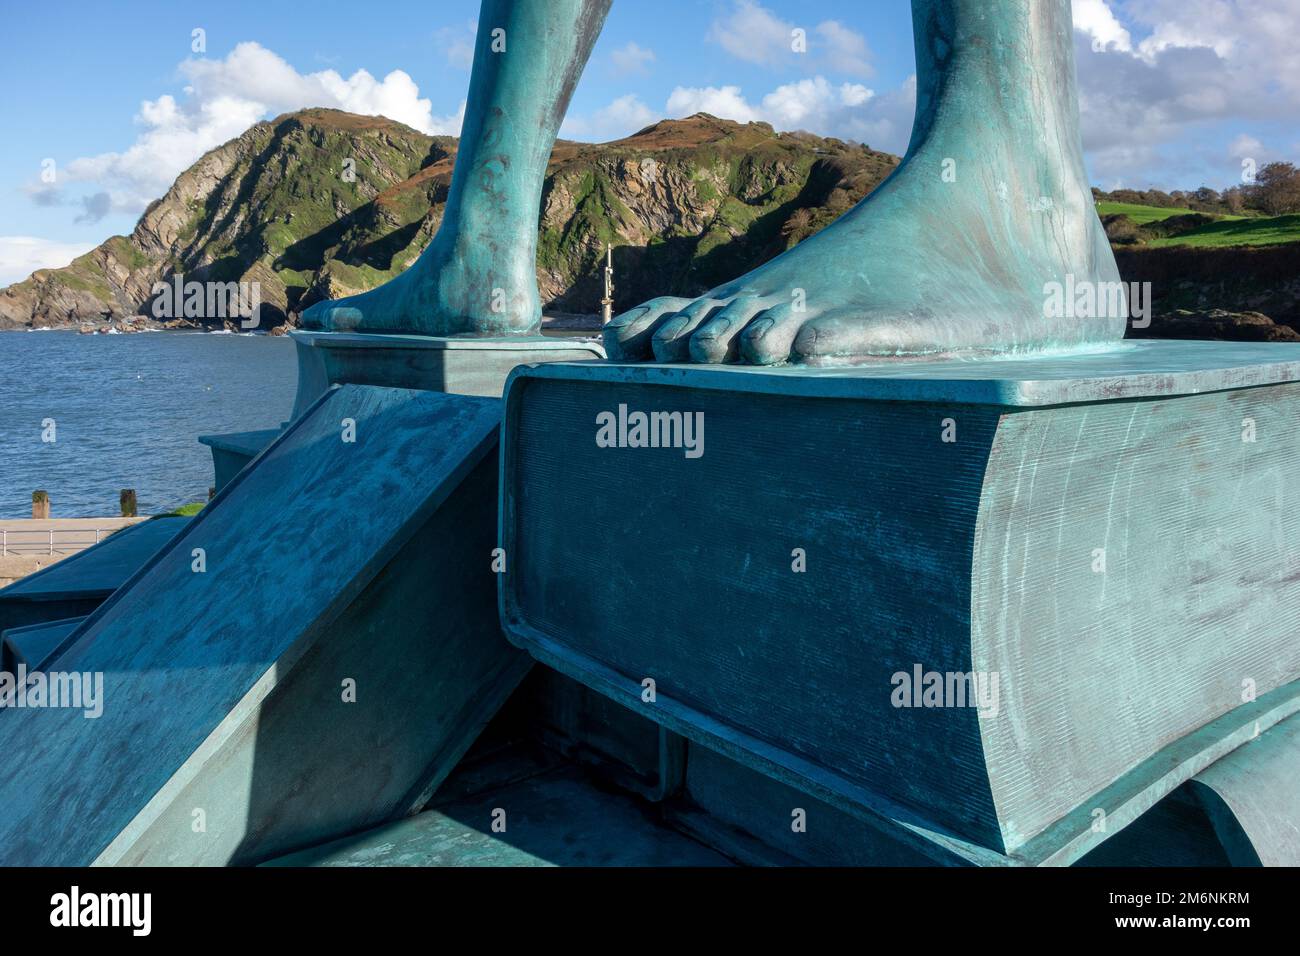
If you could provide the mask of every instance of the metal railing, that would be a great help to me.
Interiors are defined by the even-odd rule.
[[[103,537],[118,528],[89,528],[33,530],[0,529],[0,557],[13,556],[72,554],[98,544]],[[14,540],[19,536],[27,536],[20,540]]]

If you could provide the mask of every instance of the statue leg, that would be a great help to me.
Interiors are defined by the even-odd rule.
[[[1079,131],[1070,0],[913,0],[918,80],[917,114],[905,162],[876,191],[824,230],[742,277],[693,300],[657,299],[619,316],[605,329],[605,344],[612,358],[671,362],[848,364],[904,357],[941,357],[1094,346],[1122,338],[1127,318],[1118,270],[1092,201]],[[1068,293],[1094,283],[1097,305],[1084,317],[1054,317],[1049,285]]]
[[[391,281],[365,294],[315,304],[301,315],[302,327],[312,329],[440,335],[492,335],[537,332],[541,313],[535,266],[540,197],[550,152],[574,89],[613,0],[483,0],[465,117],[444,217],[437,234],[415,263]]]

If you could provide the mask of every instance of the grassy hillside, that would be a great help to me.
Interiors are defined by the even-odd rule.
[[[1180,235],[1152,240],[1149,244],[1154,247],[1183,246],[1218,248],[1237,246],[1261,246],[1300,242],[1300,213],[1285,216],[1248,218],[1238,217],[1222,217],[1214,222],[1202,225]]]
[[[259,124],[204,156],[148,208],[130,236],[113,237],[63,269],[42,270],[0,292],[0,328],[102,326],[106,314],[120,320],[149,314],[154,283],[182,273],[187,280],[245,281],[259,284],[264,329],[285,328],[305,306],[374,287],[402,272],[426,246],[442,222],[458,144],[450,137],[430,137],[387,119],[312,108]],[[605,245],[612,245],[617,310],[658,295],[695,295],[746,272],[824,228],[874,189],[896,168],[899,159],[866,146],[804,133],[779,133],[763,123],[740,124],[704,114],[663,121],[611,144],[555,143],[540,204],[537,279],[545,307],[554,312],[598,313]],[[1300,321],[1300,215],[1255,216],[1251,209],[1160,193],[1096,194],[1100,213],[1126,279],[1153,282],[1158,309],[1259,311],[1280,321]],[[1245,218],[1227,214],[1238,207],[1253,213]]]
[[[1229,215],[1196,211],[1188,208],[1154,206],[1104,200],[1097,203],[1097,210],[1115,247],[1138,246],[1152,248],[1186,247],[1217,248],[1276,245],[1300,242],[1300,213],[1274,217]]]
[[[1193,210],[1185,208],[1158,207],[1107,201],[1097,203],[1098,214],[1103,218],[1119,215],[1125,216],[1138,226],[1165,220],[1177,216],[1191,214]]]
[[[64,269],[42,270],[0,292],[0,327],[56,327],[150,314],[153,283],[179,273],[192,280],[258,282],[261,292],[263,328],[273,328],[314,302],[367,290],[401,273],[428,244],[442,220],[458,144],[452,137],[431,137],[383,118],[313,108],[262,123],[198,160],[142,217],[130,237],[113,237]],[[551,156],[541,206],[537,274],[543,301],[552,311],[599,312],[605,246],[613,245],[618,307],[662,294],[693,295],[741,274],[818,231],[874,189],[897,165],[897,158],[856,144],[800,133],[778,133],[765,123],[741,124],[698,113],[685,119],[660,122],[628,138],[603,145],[558,141]]]

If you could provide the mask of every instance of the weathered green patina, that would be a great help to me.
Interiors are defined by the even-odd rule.
[[[210,448],[213,460],[214,482],[213,486],[217,492],[221,490],[258,454],[272,443],[282,429],[266,429],[253,431],[198,436],[198,441]]]
[[[0,719],[0,752],[18,754],[29,772],[0,781],[0,863],[242,863],[314,846],[284,862],[335,864],[717,863],[722,857],[666,829],[667,822],[739,861],[1039,865],[1136,859],[1125,830],[1159,835],[1165,859],[1294,864],[1299,705],[1300,531],[1300,347],[1119,341],[1127,315],[1112,258],[1089,199],[1079,143],[1069,0],[915,0],[919,107],[908,159],[886,185],[811,241],[696,301],[658,300],[621,317],[605,333],[611,354],[658,365],[555,361],[599,354],[593,347],[539,338],[534,256],[542,173],[570,94],[608,9],[608,0],[484,1],[464,133],[443,228],[417,264],[384,288],[306,312],[294,419],[281,433],[215,437],[219,496],[53,651],[57,667],[106,674],[111,697],[99,720],[60,710],[19,710]],[[535,660],[559,672],[525,687],[523,746],[538,742],[656,807],[602,791],[573,766],[514,776],[512,767],[407,822],[367,829],[423,806]],[[1092,287],[1095,312],[1048,315],[1050,287]],[[496,400],[513,366],[507,389],[497,525]],[[499,832],[492,817],[503,801],[518,809]]]
[[[609,354],[628,360],[832,364],[901,356],[975,355],[1085,346],[1120,339],[1128,316],[1125,297],[1104,292],[1119,285],[1119,273],[1091,200],[1079,129],[1070,0],[912,0],[917,59],[917,110],[908,155],[886,184],[822,232],[774,260],[694,300],[660,298],[623,314],[605,330]],[[541,319],[535,272],[537,217],[546,164],[568,101],[607,13],[610,0],[550,0],[545,4],[483,0],[462,138],[446,210],[436,238],[409,269],[377,290],[307,309],[302,325],[315,330],[487,335],[534,333]],[[1046,287],[1091,286],[1105,306],[1083,315],[1045,313]]]
[[[1093,205],[1079,131],[1070,0],[912,0],[917,64],[917,104],[911,142],[905,160],[886,182],[824,230],[768,263],[691,301],[663,297],[617,317],[604,334],[610,357],[667,362],[844,364],[903,357],[972,356],[1080,347],[1120,340],[1129,315],[1116,263]],[[1051,311],[1049,289],[1090,289],[1094,304],[1082,314]]]
[[[188,518],[159,518],[133,525],[118,531],[96,545],[31,574],[0,591],[0,632],[13,628],[90,614],[184,528]]]
[[[66,643],[67,639],[84,621],[85,617],[75,617],[13,628],[0,632],[0,641],[3,645],[0,661],[0,670],[15,674],[19,665],[24,666],[29,673],[44,667]]]
[[[370,332],[402,332],[437,336],[535,334],[540,327],[541,305],[535,276],[539,209],[547,162],[570,98],[605,19],[612,0],[553,0],[520,3],[513,0],[483,0],[478,22],[473,70],[450,190],[438,233],[416,262],[395,279],[370,292],[336,301],[319,303],[303,313],[302,326],[307,329]]]
[[[83,865],[97,863],[221,864],[255,861],[382,822],[420,807],[527,670],[530,661],[503,641],[496,616],[490,554],[493,546],[498,400],[344,385],[324,396],[81,626],[52,666],[63,672],[104,674],[104,710],[96,720],[69,709],[22,709],[0,715],[0,752],[19,757],[26,771],[0,779],[0,863]],[[382,500],[359,521],[348,502]]]
[[[606,357],[601,344],[592,340],[531,335],[480,337],[459,337],[389,334],[382,335],[299,331],[292,334],[298,351],[299,383],[293,418],[315,401],[328,385],[350,383],[421,389],[448,393],[500,398],[509,372],[519,365],[559,361],[579,361]]]
[[[973,862],[1069,863],[1254,734],[1300,709],[1300,653],[1288,624],[1300,613],[1296,540],[1300,539],[1300,450],[1289,424],[1300,411],[1300,348],[1154,341],[1116,352],[1053,359],[822,371],[586,364],[518,369],[507,392],[501,542],[514,561],[502,581],[502,612],[509,636],[540,659],[680,733],[848,810],[891,821],[899,839],[930,841]],[[600,416],[619,408],[702,416],[701,456],[677,447],[601,447]],[[895,680],[921,671],[997,679],[992,701],[898,706]],[[563,492],[580,478],[589,491],[578,504]],[[1093,831],[1094,810],[1104,812],[1111,829]],[[656,703],[643,700],[646,679],[656,682]]]
[[[1300,718],[1292,717],[1265,731],[1253,734],[1252,739],[1194,777],[1190,785],[1207,812],[1231,865],[1297,866],[1300,854]]]
[[[298,359],[298,385],[290,420],[298,418],[333,385],[352,384],[418,389],[453,394],[500,398],[508,375],[517,365],[602,358],[605,352],[599,343],[588,339],[534,336],[468,338],[396,334],[376,334],[301,331],[293,333]],[[280,434],[279,429],[200,436],[198,440],[211,448],[214,468],[214,487],[219,491]]]

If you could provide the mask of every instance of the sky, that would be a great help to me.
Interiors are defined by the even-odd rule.
[[[352,0],[206,0],[133,0],[129,2],[0,0],[7,41],[0,63],[0,121],[6,148],[0,152],[0,287],[39,268],[60,266],[112,235],[129,233],[145,206],[201,155],[262,119],[313,105],[389,116],[428,133],[457,134],[468,80],[478,0],[390,0],[374,6]],[[657,120],[702,111],[741,121],[764,120],[783,130],[803,129],[902,154],[910,134],[915,84],[910,0],[616,0],[560,131],[565,138],[599,142],[625,136]],[[1084,143],[1092,182],[1102,188],[1223,188],[1240,181],[1243,162],[1300,161],[1300,0],[1073,0]],[[794,29],[805,31],[806,52],[790,49]]]

